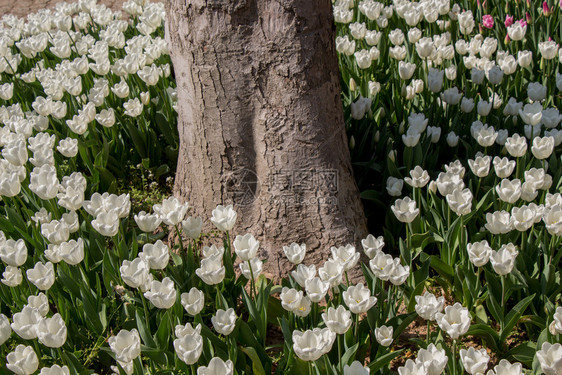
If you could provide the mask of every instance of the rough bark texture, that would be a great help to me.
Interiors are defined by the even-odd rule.
[[[174,194],[193,205],[195,214],[207,220],[217,204],[233,204],[238,214],[235,234],[251,233],[261,241],[262,257],[269,258],[265,268],[277,277],[292,268],[283,254],[282,247],[293,242],[306,243],[308,250],[304,263],[321,265],[329,257],[330,247],[359,242],[366,234],[366,223],[357,187],[353,178],[341,104],[338,66],[335,52],[331,0],[168,0],[167,5],[167,32],[178,88],[178,104],[180,151]]]

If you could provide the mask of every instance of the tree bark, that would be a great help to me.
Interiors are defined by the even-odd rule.
[[[180,148],[174,194],[192,205],[194,214],[208,220],[217,204],[233,204],[239,216],[234,232],[238,234],[252,233],[261,243],[261,258],[268,258],[265,268],[276,278],[293,268],[283,255],[282,247],[292,242],[306,243],[308,251],[304,263],[321,265],[329,256],[331,246],[356,245],[367,234],[366,223],[358,189],[353,178],[340,96],[339,74],[335,50],[331,0],[168,0],[167,5],[167,35],[177,83]]]

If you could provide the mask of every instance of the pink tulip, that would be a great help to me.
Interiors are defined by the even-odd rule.
[[[551,11],[547,3],[547,1],[543,1],[542,7],[543,11],[543,13],[545,16],[549,16],[551,13]]]
[[[492,16],[490,15],[484,15],[482,19],[482,24],[484,28],[491,29],[494,27],[494,20]]]
[[[511,26],[514,22],[514,17],[507,14],[504,23],[505,27],[507,27]],[[562,0],[561,1],[562,3]]]

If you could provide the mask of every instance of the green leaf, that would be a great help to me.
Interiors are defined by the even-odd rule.
[[[496,300],[493,295],[494,294],[489,293],[488,298],[486,302],[488,309],[496,321],[497,322],[501,324],[504,320],[504,314],[503,309]]]
[[[483,305],[478,305],[477,307],[476,305],[475,312],[476,320],[480,323],[487,324],[488,322],[488,317],[486,313],[485,309]]]
[[[159,321],[159,326],[157,331],[155,335],[155,338],[160,348],[167,348],[168,344],[171,334],[171,322],[170,313],[168,309],[163,315]]]
[[[387,321],[387,325],[395,327],[393,337],[394,339],[398,338],[408,325],[416,319],[418,315],[414,312],[411,313],[399,315]]]
[[[250,347],[242,347],[241,350],[249,357],[252,362],[252,373],[254,374],[261,375],[265,375],[265,371],[263,367],[260,359],[255,349]]]
[[[146,318],[139,314],[138,310],[135,310],[135,316],[138,330],[140,336],[147,348],[156,348],[157,346],[155,342],[152,337],[151,333],[147,325]]]
[[[369,368],[371,373],[376,373],[385,366],[388,366],[392,360],[400,355],[403,351],[403,349],[396,351],[385,354],[377,358],[368,365]]]
[[[254,321],[258,332],[255,332],[261,337],[265,337],[266,332],[260,332],[263,328],[261,316],[254,302],[247,293],[245,289],[242,287],[242,296],[246,307],[248,308],[248,312],[250,316]]]
[[[155,115],[155,121],[160,130],[165,138],[167,143],[172,146],[177,145],[178,141],[175,136],[177,133],[177,129],[173,129],[170,122],[166,118],[162,113],[158,112]]]
[[[356,344],[347,349],[345,353],[342,357],[341,359],[342,367],[345,365],[349,365],[352,361],[359,346],[359,343],[356,343]]]
[[[89,292],[85,290],[85,286],[83,286],[80,291],[81,296],[84,310],[84,317],[87,324],[90,325],[93,331],[100,335],[103,333],[103,326],[100,320],[99,316],[99,312],[97,308],[96,309],[96,304]]]
[[[489,325],[479,323],[477,324],[471,325],[466,335],[472,335],[477,336],[481,338],[495,351],[499,351],[500,344],[499,336],[497,332],[492,329]]]
[[[430,266],[438,272],[439,274],[447,279],[452,279],[454,276],[454,271],[452,267],[448,265],[439,258],[433,255],[429,257],[430,261]]]
[[[512,361],[517,361],[522,363],[526,366],[531,367],[534,358],[536,353],[536,343],[532,342],[526,342],[519,345],[508,351],[505,355],[505,357]]]
[[[435,243],[436,241],[434,234],[428,231],[429,232],[421,233],[414,233],[411,237],[411,244],[413,248],[419,248],[422,250],[428,245],[432,243]]]
[[[517,323],[525,310],[532,301],[535,295],[535,294],[526,297],[522,300],[516,305],[514,306],[506,317],[504,323],[503,329],[501,333],[500,339],[503,343],[505,341],[511,332],[511,331]]]

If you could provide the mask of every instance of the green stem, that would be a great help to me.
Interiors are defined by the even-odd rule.
[[[359,314],[355,314],[355,337],[358,342],[359,342]]]
[[[215,287],[217,291],[217,307],[224,307],[222,306],[223,304],[222,297],[222,293],[219,286],[221,284],[216,284]],[[228,306],[224,306],[225,310],[227,307]]]
[[[327,370],[331,369],[330,363],[328,361],[327,355],[323,355],[325,364],[325,367],[326,373],[329,373],[332,372]]]
[[[338,335],[337,339],[338,349],[339,367],[339,373],[341,374],[345,373],[343,371],[344,362],[343,364],[342,357],[342,339],[343,339],[342,335]]]
[[[252,268],[251,261],[249,260],[247,260],[250,272],[250,279],[251,289],[253,294],[253,298],[255,301],[257,297],[256,284],[255,286],[254,274]]]
[[[505,276],[503,275],[500,277],[501,281],[502,293],[502,297],[501,304],[505,311],[506,300],[505,302]],[[503,332],[503,322],[501,322],[501,328]]]
[[[455,375],[456,375],[456,364],[457,366],[456,360],[457,342],[456,338],[453,342],[452,364],[452,374]]]
[[[184,249],[183,245],[182,234],[177,224],[175,225],[174,225],[176,232],[177,236],[178,234],[178,238],[180,249],[182,254],[184,253]]]
[[[149,312],[143,292],[140,290],[139,290],[141,297],[141,301],[142,301],[145,318],[147,329],[150,333],[150,325]]]
[[[58,348],[57,349],[57,353],[59,356],[59,360],[64,363],[66,364],[66,361],[64,360],[63,353],[60,347]]]

